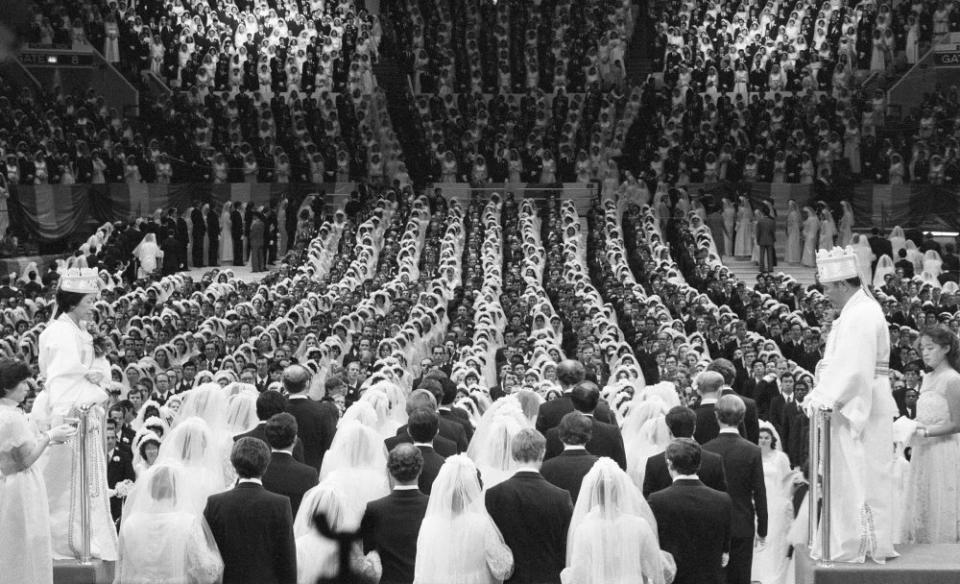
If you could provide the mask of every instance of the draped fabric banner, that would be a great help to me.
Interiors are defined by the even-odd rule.
[[[142,183],[134,184],[117,183],[92,185],[18,185],[11,189],[9,204],[11,223],[19,235],[42,242],[51,242],[74,236],[85,238],[103,223],[129,220],[150,215],[159,210],[174,208],[184,211],[195,205],[210,204],[218,209],[225,203],[231,201],[251,203],[258,207],[275,208],[283,197],[287,196],[291,205],[299,206],[306,196],[325,192],[327,207],[334,201],[341,202],[355,187],[354,183],[304,184],[251,183],[211,184],[207,183],[155,184]]]

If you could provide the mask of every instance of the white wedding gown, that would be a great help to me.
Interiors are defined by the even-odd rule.
[[[792,474],[786,454],[778,450],[773,450],[762,459],[767,498],[768,520],[768,532],[765,545],[754,552],[751,581],[763,584],[784,584],[788,562],[787,552],[789,547],[788,534],[794,518],[791,496],[792,484],[790,480]]]

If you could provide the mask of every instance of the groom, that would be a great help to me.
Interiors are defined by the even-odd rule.
[[[832,324],[823,358],[817,368],[815,387],[806,397],[802,407],[809,417],[818,410],[831,409],[831,472],[830,553],[829,561],[863,563],[868,555],[879,563],[898,555],[893,548],[893,421],[898,411],[890,389],[888,359],[890,352],[887,324],[882,309],[869,292],[862,288],[855,254],[851,248],[841,249],[836,247],[831,251],[820,251],[817,255],[818,276],[827,297],[841,311]],[[810,555],[821,560],[822,521]]]

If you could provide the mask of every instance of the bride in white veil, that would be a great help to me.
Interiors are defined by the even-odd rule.
[[[510,477],[517,468],[511,454],[512,439],[522,430],[532,426],[522,409],[520,402],[513,396],[508,396],[495,402],[484,414],[468,447],[467,453],[480,471],[484,489],[488,489]]]
[[[344,530],[351,531],[358,529],[367,503],[390,494],[390,490],[386,467],[387,454],[383,439],[377,431],[357,420],[347,420],[340,423],[330,448],[324,456],[320,472],[320,484],[305,493],[294,522],[294,535],[298,538],[309,531],[310,522],[317,509],[320,485],[336,486],[345,496],[346,515],[343,522]]]
[[[788,536],[793,520],[792,487],[799,478],[799,474],[791,469],[789,459],[782,449],[782,444],[778,432],[769,422],[760,421],[759,442],[762,455],[762,463],[767,497],[768,519],[768,532],[765,545],[754,553],[752,568],[752,579],[763,584],[777,584],[785,580],[789,562],[787,555],[790,544]]]
[[[922,262],[923,272],[928,273],[935,279],[938,279],[942,272],[942,265],[943,263],[940,254],[936,251],[931,249],[924,253]]]
[[[428,506],[418,535],[415,565],[414,584],[493,584],[509,578],[513,569],[513,555],[485,508],[483,494],[474,463],[466,455],[455,455],[446,460],[434,482]]]
[[[187,483],[200,502],[198,512],[202,510],[208,496],[225,490],[227,485],[222,450],[205,420],[195,417],[190,417],[180,422],[161,443],[156,464],[167,463],[180,464],[188,470]]]
[[[138,480],[125,505],[120,530],[120,548],[115,579],[117,584],[162,582],[173,584],[210,584],[220,581],[224,567],[217,545],[201,512],[205,501],[198,501],[198,493],[192,489],[188,475],[191,471],[172,462],[154,465]]]
[[[598,460],[584,478],[568,531],[567,550],[567,566],[560,575],[563,584],[629,584],[640,582],[651,584],[664,584],[671,580],[677,569],[670,554],[660,551],[656,520],[640,491],[612,459],[604,457]]]
[[[885,283],[885,277],[889,274],[894,275],[896,272],[893,260],[890,256],[884,254],[879,259],[876,266],[873,279],[873,285],[875,289],[880,289]]]

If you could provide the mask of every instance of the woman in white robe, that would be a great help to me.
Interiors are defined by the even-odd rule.
[[[873,281],[871,268],[873,260],[873,253],[866,236],[861,234],[854,235],[851,243],[857,258],[857,265],[861,281],[866,285]]]
[[[886,276],[896,274],[895,264],[890,256],[884,255],[879,258],[874,272],[873,281],[873,285],[875,289],[878,289],[885,285]]]
[[[939,278],[942,273],[942,265],[943,263],[940,254],[934,250],[928,250],[923,254],[922,271],[929,274],[934,278]]]
[[[816,264],[816,253],[818,240],[819,226],[819,221],[813,209],[805,206],[804,210],[806,217],[803,222],[803,250],[801,260],[802,265],[813,268]]]
[[[840,221],[837,246],[845,247],[851,243],[853,235],[852,231],[854,223],[854,214],[850,202],[845,200],[841,202],[842,214]]]
[[[211,584],[220,580],[224,567],[217,545],[202,514],[202,502],[196,500],[198,493],[190,491],[189,470],[179,465],[165,463],[155,465],[139,478],[125,505],[120,530],[120,551],[115,580],[119,583],[130,583]]]
[[[59,426],[68,417],[79,417],[81,408],[90,408],[88,444],[102,444],[107,395],[100,385],[109,380],[109,368],[105,371],[94,353],[93,340],[86,327],[92,321],[96,292],[96,285],[82,279],[74,279],[62,273],[57,299],[57,314],[40,335],[38,356],[40,373],[44,380],[44,389],[37,398],[31,416],[42,429]],[[49,448],[45,454],[43,471],[49,502],[52,546],[55,560],[77,558],[80,551],[80,541],[76,536],[80,531],[80,501],[79,474],[72,471],[80,452],[80,440],[76,435],[66,443]],[[89,464],[93,488],[89,490],[92,557],[114,562],[117,557],[117,536],[111,515],[107,490],[107,468],[104,448],[91,448]]]
[[[889,238],[892,249],[892,258],[899,258],[899,249],[905,249],[906,240],[904,230],[899,225],[892,228]]]
[[[835,241],[837,233],[836,225],[834,221],[832,213],[829,208],[824,208],[821,214],[819,233],[818,251],[819,249],[831,250],[835,245]]]
[[[139,261],[138,278],[146,278],[152,275],[157,269],[159,260],[162,260],[163,252],[157,243],[155,233],[147,233],[138,246],[134,249],[133,254]]]
[[[751,257],[754,238],[753,223],[753,212],[749,202],[746,198],[741,196],[739,200],[739,206],[737,212],[737,226],[734,245],[734,255],[738,257]]]
[[[233,209],[233,203],[227,201],[224,205],[220,218],[221,236],[220,235],[219,253],[221,262],[233,262],[233,243],[231,225],[231,213]]]
[[[906,251],[906,259],[913,264],[915,273],[920,275],[924,270],[924,254],[918,248],[914,241],[906,239],[904,247]]]
[[[801,262],[802,252],[801,229],[801,213],[795,201],[791,199],[788,204],[789,208],[786,219],[787,231],[787,237],[785,255],[785,261],[790,264],[798,264]]]
[[[468,447],[467,454],[473,460],[480,472],[484,488],[488,489],[510,477],[517,468],[511,454],[512,439],[522,430],[532,426],[523,411],[520,402],[514,396],[508,396],[494,403],[484,414]]]

